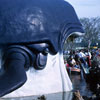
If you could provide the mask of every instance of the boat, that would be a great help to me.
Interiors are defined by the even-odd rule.
[[[69,74],[80,74],[81,73],[81,69],[73,66],[74,67],[69,66],[69,64],[66,64],[66,68]]]

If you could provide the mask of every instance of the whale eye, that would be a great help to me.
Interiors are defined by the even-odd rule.
[[[45,68],[47,61],[47,59],[49,51],[49,45],[46,43],[40,43],[36,44],[31,44],[26,46],[32,51],[33,55],[35,55],[35,59],[33,58],[32,62],[33,60],[33,67],[37,70],[41,70]]]
[[[45,67],[47,62],[47,56],[49,55],[42,53],[38,53],[36,58],[35,67],[34,65],[35,69],[39,70],[42,69],[46,68]]]
[[[8,46],[4,49],[2,59],[6,66],[7,66],[8,60],[9,59],[11,58],[11,59],[15,59],[16,56],[17,58],[17,59],[21,59],[19,58],[17,56],[18,55],[14,56],[14,55],[18,53],[19,54],[23,55],[24,57],[25,62],[24,67],[25,71],[29,70],[30,67],[32,67],[36,69],[37,70],[41,70],[45,68],[47,61],[48,53],[50,53],[50,48],[49,44],[45,43],[34,43],[36,44],[31,44],[23,45],[25,44],[21,45],[10,45]],[[2,69],[6,70],[8,68],[4,66],[3,67]],[[12,57],[11,55],[13,54],[13,58],[10,57]],[[22,58],[21,60],[23,60]]]

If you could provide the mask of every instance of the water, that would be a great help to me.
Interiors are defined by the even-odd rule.
[[[59,93],[51,94],[40,96],[36,96],[26,97],[18,98],[14,98],[10,99],[12,98],[8,99],[0,99],[1,100],[72,100],[72,94],[73,96],[72,92],[68,92],[66,93]]]
[[[84,78],[81,77],[81,75],[72,75],[70,76],[73,84],[74,89],[72,90],[75,91],[79,90],[81,95],[81,96],[85,96],[89,98],[93,95],[92,91],[90,91],[89,87]]]

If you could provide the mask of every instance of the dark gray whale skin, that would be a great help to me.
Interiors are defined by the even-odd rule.
[[[65,38],[71,33],[76,31],[84,33],[81,25],[73,8],[68,2],[61,0],[21,0],[0,0],[0,45],[5,44],[12,44],[17,43],[15,44],[23,43],[27,44],[41,42],[46,42],[50,44],[56,53],[57,52],[58,52],[61,47],[61,43],[64,38]]]
[[[4,54],[2,58],[4,60],[4,64],[2,66],[0,70],[0,81],[0,97],[5,95],[11,92],[20,87],[27,81],[27,77],[25,71],[25,69],[26,65],[30,65],[30,62],[34,61],[33,67],[34,66],[36,65],[35,69],[43,69],[45,66],[47,60],[47,56],[48,48],[51,49],[48,51],[52,51],[52,54],[56,54],[56,53],[61,51],[63,46],[64,40],[73,32],[79,32],[84,33],[82,26],[75,12],[73,7],[67,2],[63,0],[0,0],[0,49],[2,49]],[[45,45],[41,44],[45,42]],[[37,51],[39,52],[34,52]],[[28,62],[27,64],[25,63]]]

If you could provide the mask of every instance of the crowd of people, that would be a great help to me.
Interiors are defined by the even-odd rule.
[[[87,72],[84,78],[87,83],[88,83],[88,87],[91,92],[92,90],[93,95],[94,93],[95,95],[94,99],[89,99],[92,100],[100,100],[100,49],[93,49],[91,50],[77,50],[75,51],[71,50],[67,57],[67,59],[65,61],[65,65],[67,69],[69,76],[73,74],[70,74],[74,71],[75,73],[76,71],[79,72],[80,70],[80,73],[82,69],[80,68],[83,68],[82,65],[86,68],[84,69],[88,69],[89,71],[88,75]],[[81,73],[80,75],[82,75]]]
[[[65,65],[67,69],[72,68],[73,70],[73,67],[75,71],[75,69],[78,70],[79,70],[81,65],[82,65],[83,63],[84,67],[88,68],[91,67],[91,61],[93,60],[94,56],[99,56],[100,52],[100,50],[99,49],[93,50],[89,51],[91,50],[83,49],[85,50],[82,49],[80,50],[78,50],[74,51],[76,50],[71,50],[69,54],[69,56],[65,61]]]

